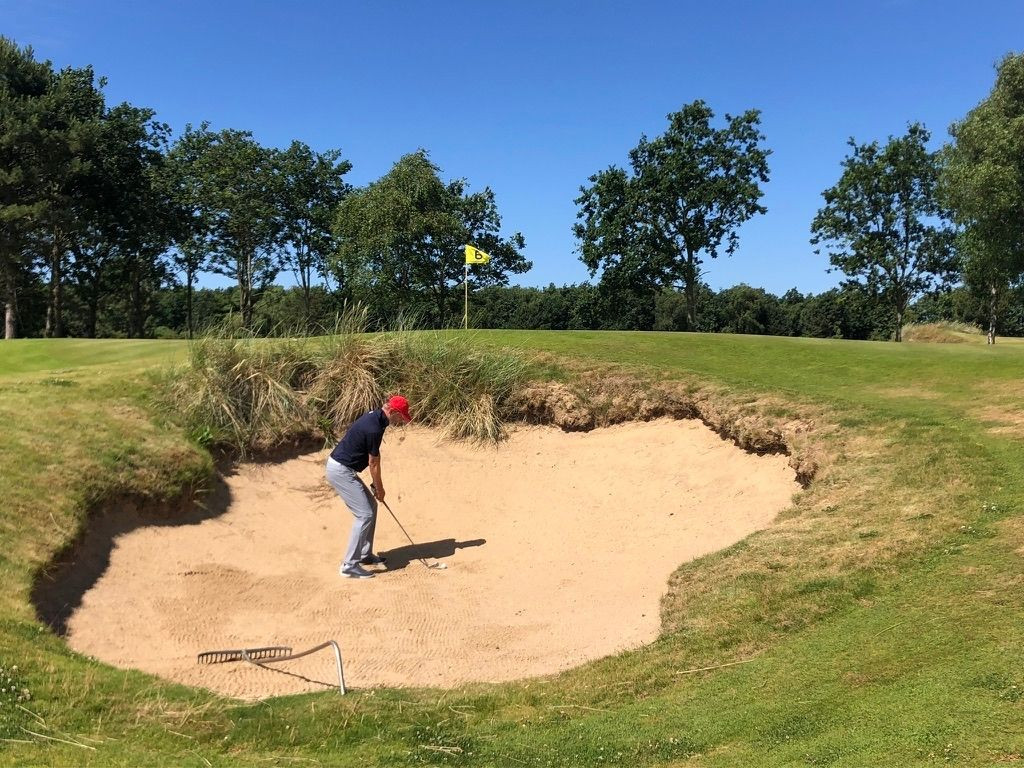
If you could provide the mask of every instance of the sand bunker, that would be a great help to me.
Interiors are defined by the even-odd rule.
[[[273,465],[247,465],[227,480],[232,500],[226,514],[191,525],[140,528],[115,539],[109,566],[68,621],[68,642],[74,649],[120,667],[134,668],[243,699],[323,689],[337,683],[330,651],[263,670],[245,663],[198,665],[196,655],[201,651],[282,644],[302,650],[334,638],[341,646],[349,686],[451,686],[470,681],[500,681],[555,672],[654,640],[659,632],[659,602],[671,573],[683,562],[724,547],[769,524],[799,488],[783,456],[746,455],[698,422],[662,420],[569,434],[548,428],[522,428],[498,448],[436,442],[435,434],[416,427],[388,430],[382,453],[388,502],[419,546],[413,548],[382,506],[378,518],[376,550],[389,556],[389,568],[370,581],[342,579],[336,573],[352,518],[323,479],[326,451]],[[449,569],[429,570],[415,558],[441,559]]]

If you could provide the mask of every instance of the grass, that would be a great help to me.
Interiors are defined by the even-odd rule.
[[[902,338],[906,342],[955,343],[976,342],[980,339],[985,340],[984,332],[977,326],[963,323],[943,321],[928,323],[911,323],[902,327]]]
[[[966,343],[983,344],[987,343],[986,331],[976,325],[965,323],[949,321],[939,321],[930,323],[913,323],[902,326],[902,338],[906,342],[941,343]],[[1024,343],[1022,339],[997,336],[997,343],[1013,345]]]
[[[79,657],[36,621],[28,596],[34,572],[75,535],[91,504],[117,493],[167,500],[202,482],[212,469],[209,458],[157,404],[158,369],[188,356],[185,344],[162,342],[24,341],[0,348],[0,414],[6,430],[0,449],[0,576],[7,587],[0,599],[0,668],[16,671],[19,702],[0,696],[0,763],[15,765],[676,765],[731,766],[1002,765],[1024,761],[1024,622],[1019,597],[1024,580],[1024,527],[1019,524],[1024,487],[1020,382],[1024,376],[1024,351],[1014,344],[905,344],[682,334],[483,332],[473,335],[474,348],[510,347],[543,356],[535,369],[570,378],[613,367],[637,377],[676,385],[782,422],[808,424],[831,459],[773,528],[676,571],[663,604],[664,636],[647,648],[604,659],[551,678],[451,690],[381,690],[301,696],[245,705]]]
[[[401,392],[416,403],[416,422],[436,427],[443,435],[457,439],[495,440],[501,438],[511,396],[525,379],[527,366],[521,356],[482,350],[465,335],[430,332],[396,332],[367,335],[351,320],[340,333],[312,340],[204,337],[189,346],[189,363],[167,375],[172,407],[182,414],[188,434],[201,444],[245,456],[265,452],[290,441],[309,439],[332,441],[358,416],[379,405],[391,394]]]

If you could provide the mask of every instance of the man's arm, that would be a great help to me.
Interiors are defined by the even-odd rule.
[[[369,463],[368,466],[372,481],[372,486],[375,498],[379,501],[384,501],[385,493],[381,477],[381,459],[380,455],[375,456],[371,454],[368,458]]]

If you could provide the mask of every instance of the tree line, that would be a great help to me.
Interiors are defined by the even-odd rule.
[[[887,340],[895,337],[894,316],[885,304],[862,287],[852,283],[815,294],[803,294],[794,287],[780,296],[743,284],[716,291],[703,282],[696,287],[701,310],[696,326],[689,323],[685,294],[669,289],[658,295],[652,306],[642,294],[608,293],[599,284],[585,283],[540,288],[494,284],[480,290],[470,302],[470,326],[483,329],[688,331],[866,340]],[[353,307],[336,292],[317,284],[306,293],[302,287],[271,285],[255,300],[248,333],[271,336],[332,332]],[[965,326],[983,326],[988,316],[987,298],[959,285],[949,291],[924,295],[909,306],[903,319],[909,323],[951,322]],[[240,332],[244,330],[238,310],[238,288],[196,288],[191,297],[193,327],[200,332]],[[145,337],[184,338],[189,334],[186,287],[179,285],[157,290],[145,329]],[[1006,335],[1024,336],[1024,287],[1009,291],[1001,327]],[[23,305],[32,323],[43,323],[47,306],[43,289],[29,295]],[[126,328],[115,314],[101,316],[97,336],[126,337]],[[368,326],[390,328],[394,325],[373,315],[369,307],[364,307]],[[425,327],[414,309],[401,319],[405,327]],[[69,335],[82,335],[74,324],[82,315],[72,311]]]
[[[951,142],[935,152],[928,149],[931,134],[922,123],[910,123],[905,135],[860,144],[851,137],[838,182],[821,193],[825,202],[811,223],[811,243],[845,279],[844,290],[859,290],[888,312],[894,340],[899,341],[908,307],[915,301],[960,286],[987,299],[986,322],[990,344],[1024,275],[1024,60],[1024,55],[1010,54],[999,63],[995,85],[988,97],[950,128]],[[688,328],[699,329],[701,264],[737,248],[739,225],[767,210],[759,203],[770,174],[758,110],[725,117],[725,125],[715,128],[712,109],[699,100],[670,115],[666,133],[651,140],[644,136],[629,154],[629,169],[612,166],[591,176],[576,202],[581,207],[575,228],[584,262],[609,290],[646,293],[652,306],[668,291],[680,291],[684,296]]]
[[[32,50],[0,37],[0,283],[5,309],[5,337],[118,334],[136,338],[149,333],[163,293],[176,285],[184,288],[186,336],[194,332],[193,294],[200,274],[219,274],[232,280],[240,326],[254,328],[253,307],[280,275],[290,273],[298,287],[305,316],[311,318],[314,287],[323,286],[338,297],[371,305],[381,318],[397,318],[414,311],[427,323],[445,326],[460,303],[455,288],[462,280],[461,245],[472,241],[491,255],[490,263],[473,271],[474,288],[507,282],[509,274],[528,271],[522,234],[503,237],[495,196],[489,188],[471,193],[465,180],[444,181],[424,150],[401,157],[383,178],[357,190],[344,180],[353,165],[336,150],[317,152],[298,140],[285,149],[261,146],[249,131],[188,125],[176,139],[150,108],[106,104],[103,82],[90,67],[55,70],[50,62],[36,62]],[[34,310],[41,296],[46,313]]]
[[[188,125],[176,138],[152,110],[127,103],[109,106],[92,67],[57,69],[7,38],[0,38],[0,284],[5,310],[5,336],[189,336],[218,318],[254,332],[327,330],[345,304],[361,303],[374,324],[446,327],[462,317],[463,244],[472,243],[492,256],[470,271],[474,323],[477,327],[654,329],[899,339],[904,321],[924,314],[984,323],[990,334],[1015,332],[1024,256],[1024,57],[1010,54],[999,64],[992,92],[950,130],[950,143],[929,151],[930,132],[918,122],[885,143],[851,141],[836,184],[823,192],[823,205],[810,224],[810,243],[845,280],[839,288],[813,297],[791,291],[779,297],[745,285],[714,292],[702,280],[705,262],[736,251],[741,224],[768,211],[761,203],[770,157],[757,109],[721,119],[700,99],[669,115],[664,134],[641,138],[624,165],[595,172],[580,189],[574,234],[593,283],[542,288],[510,288],[509,277],[530,270],[523,234],[505,235],[493,190],[472,191],[466,179],[444,180],[424,149],[402,157],[381,179],[357,189],[345,180],[353,165],[338,150],[316,151],[297,139],[285,149],[261,146],[249,131]],[[222,290],[196,288],[202,274],[227,276],[235,287]],[[290,273],[295,289],[274,284]]]

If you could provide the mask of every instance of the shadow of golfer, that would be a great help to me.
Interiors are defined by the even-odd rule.
[[[453,556],[457,549],[480,546],[486,543],[486,539],[476,539],[459,542],[452,538],[430,542],[426,542],[394,548],[380,553],[387,558],[386,567],[388,571],[400,570],[408,566],[414,560],[424,559],[429,561]]]

